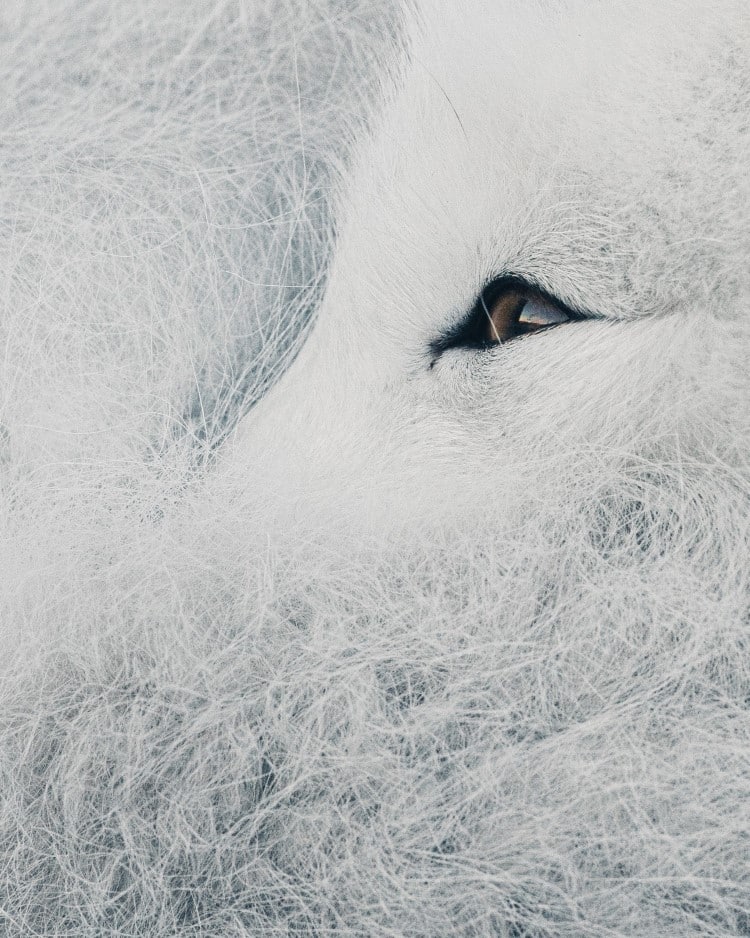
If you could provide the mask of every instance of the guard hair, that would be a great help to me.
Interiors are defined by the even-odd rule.
[[[371,938],[723,938],[750,935],[750,435],[748,403],[750,25],[742,2],[532,2],[392,3],[387,0],[148,0],[5,0],[0,17],[3,137],[0,146],[0,688],[0,932],[9,938],[352,936]],[[525,279],[582,318],[493,348],[444,347],[488,281],[501,275]]]

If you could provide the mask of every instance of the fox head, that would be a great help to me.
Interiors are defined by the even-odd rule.
[[[406,51],[372,130],[360,143],[338,206],[338,236],[326,294],[308,341],[288,372],[241,426],[230,461],[240,471],[261,477],[272,516],[316,519],[330,526],[339,517],[357,529],[482,517],[503,528],[519,516],[549,516],[580,499],[582,509],[597,501],[616,527],[632,508],[632,486],[679,515],[687,503],[714,504],[744,451],[749,278],[747,265],[750,212],[747,43],[750,26],[742,3],[722,2],[719,9],[695,3],[519,4],[474,1],[418,5],[408,22]],[[693,523],[709,523],[700,510]]]

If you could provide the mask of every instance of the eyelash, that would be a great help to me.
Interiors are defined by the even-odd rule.
[[[450,348],[488,349],[513,340],[535,331],[542,331],[572,321],[580,321],[587,318],[546,291],[517,276],[507,275],[495,279],[486,285],[480,293],[470,311],[464,319],[430,344],[435,359]],[[548,321],[543,324],[523,325],[520,320],[524,309],[531,302],[539,310],[549,310]],[[510,321],[505,325],[514,329],[514,333],[504,338],[494,329],[491,313],[498,308],[504,299],[508,308],[501,312]],[[491,327],[496,339],[488,339],[487,334]],[[556,314],[560,314],[556,321],[552,321]]]

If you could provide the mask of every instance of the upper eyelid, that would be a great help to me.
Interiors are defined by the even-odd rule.
[[[480,291],[471,312],[475,312],[489,290],[499,296],[503,291],[515,289],[521,292],[528,292],[536,294],[541,298],[551,304],[556,306],[569,315],[571,319],[582,319],[591,318],[591,314],[578,309],[567,302],[558,295],[548,290],[537,282],[531,279],[514,274],[497,276],[487,281]]]

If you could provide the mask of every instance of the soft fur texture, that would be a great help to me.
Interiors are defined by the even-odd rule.
[[[2,288],[0,410],[2,696],[0,714],[0,933],[10,936],[497,936],[501,938],[750,935],[750,778],[748,300],[750,25],[742,2],[523,3],[423,1],[401,13],[383,1],[258,3],[9,0],[0,11]],[[486,281],[504,272],[528,278],[590,318],[490,349],[435,352],[435,341],[466,315]]]

